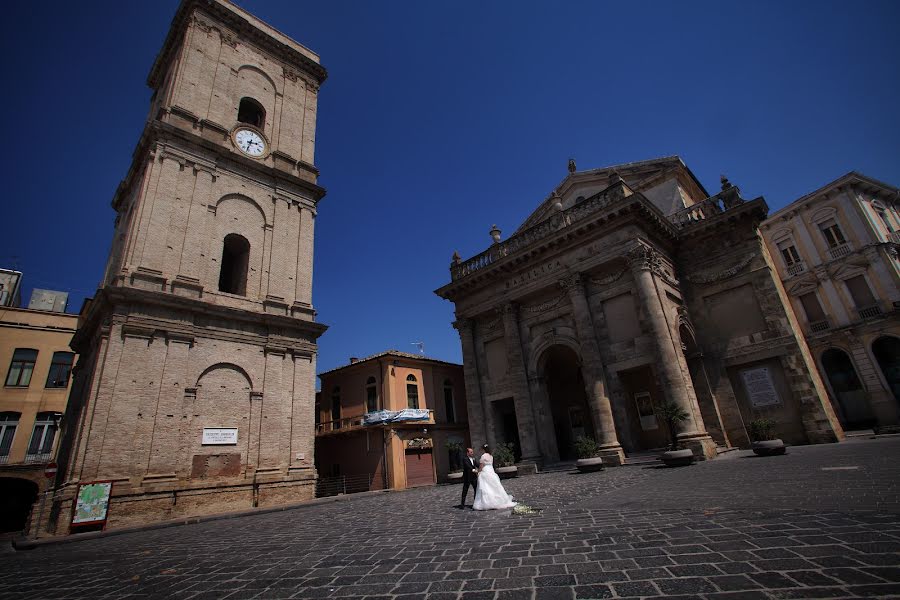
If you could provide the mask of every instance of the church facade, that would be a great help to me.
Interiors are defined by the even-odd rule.
[[[327,327],[316,322],[312,299],[313,238],[318,201],[324,196],[314,162],[317,93],[327,75],[316,54],[231,3],[221,0],[185,0],[180,6],[147,81],[153,92],[149,115],[128,172],[111,202],[117,219],[105,277],[95,297],[83,307],[72,345],[80,355],[59,458],[60,468],[49,531],[69,532],[79,485],[95,481],[112,482],[106,525],[111,527],[302,500],[314,496],[314,406],[317,339]]]
[[[723,178],[721,191],[711,196],[678,156],[579,172],[570,160],[569,174],[514,234],[503,240],[496,226],[491,231],[493,242],[487,250],[465,261],[456,254],[450,267],[451,282],[435,292],[454,303],[461,342],[472,444],[513,442],[521,464],[545,465],[574,458],[573,441],[581,435],[592,437],[600,444],[607,464],[621,464],[627,455],[665,447],[668,433],[656,414],[662,402],[673,401],[689,415],[677,434],[681,447],[690,447],[699,458],[713,458],[719,448],[749,445],[748,424],[759,417],[775,420],[779,437],[792,444],[837,441],[844,436],[758,228],[769,210],[763,198],[744,201],[738,189]]]

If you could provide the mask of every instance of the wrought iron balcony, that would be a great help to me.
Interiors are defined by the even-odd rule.
[[[362,427],[362,416],[356,416],[323,422],[316,425],[316,435],[356,429]]]
[[[860,318],[864,320],[881,316],[882,312],[878,305],[870,305],[872,306],[862,307],[857,309]]]
[[[852,250],[850,244],[845,242],[845,243],[829,248],[828,252],[830,259],[836,259],[850,254]]]
[[[27,454],[24,461],[25,464],[36,464],[47,463],[51,462],[52,458],[52,453],[43,453],[41,454]]]
[[[802,261],[797,261],[792,264],[787,266],[787,272],[791,277],[796,276],[806,271],[805,263]]]
[[[830,323],[826,320],[822,320],[820,321],[812,322],[809,324],[811,332],[817,333],[818,332],[826,331],[830,329]]]

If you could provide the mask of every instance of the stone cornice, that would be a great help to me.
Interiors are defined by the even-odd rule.
[[[156,331],[164,331],[168,338],[184,342],[194,342],[202,337],[228,339],[234,339],[263,346],[270,345],[269,339],[274,336],[283,341],[285,332],[294,332],[305,341],[299,344],[295,341],[291,346],[296,349],[315,353],[317,340],[329,327],[321,323],[279,315],[244,310],[211,304],[203,301],[176,295],[127,287],[107,286],[98,290],[87,311],[80,320],[81,325],[73,336],[71,347],[80,353],[87,351],[104,314],[119,307],[147,304],[169,308],[183,313],[196,314],[222,319],[230,322],[256,324],[273,331],[268,336],[250,333],[219,331],[193,325],[188,321],[173,321],[143,316],[120,316],[121,327],[138,335],[149,335]]]
[[[238,174],[238,170],[230,168],[236,165],[254,171],[260,175],[259,181],[271,187],[272,193],[286,194],[286,189],[293,186],[308,193],[310,202],[315,205],[325,196],[326,190],[322,187],[279,169],[239,155],[226,147],[198,136],[173,125],[156,120],[150,120],[146,125],[134,152],[131,165],[127,174],[118,187],[111,202],[112,208],[118,211],[120,202],[132,187],[135,179],[143,170],[146,156],[157,156],[156,144],[167,144],[175,139],[214,155],[212,160],[207,156],[190,156],[167,146],[164,152],[166,156],[174,157],[192,165],[198,164],[201,168],[210,169],[210,165],[214,165],[215,170],[220,169]]]
[[[320,84],[327,78],[327,72],[324,67],[307,56],[297,48],[292,47],[286,40],[294,43],[298,47],[303,48],[300,44],[288,38],[270,26],[261,22],[256,26],[242,15],[242,11],[215,0],[184,0],[178,8],[163,46],[156,58],[147,77],[147,85],[154,90],[160,85],[166,68],[181,45],[186,30],[195,14],[200,11],[262,49],[292,66],[301,68],[308,73]],[[236,43],[235,39],[223,31],[223,43]],[[262,27],[269,28],[270,32],[265,31]]]

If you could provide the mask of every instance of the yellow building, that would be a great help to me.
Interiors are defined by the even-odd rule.
[[[900,241],[899,189],[859,173],[850,172],[772,214],[760,228],[804,335],[823,378],[836,413],[845,429],[874,429],[885,432],[900,429],[900,261],[897,254]]]
[[[468,416],[462,366],[412,354],[391,350],[363,359],[351,358],[350,364],[319,375],[322,391],[317,394],[315,456],[318,478],[317,496],[388,488],[399,489],[444,481],[450,471],[457,467],[458,452],[453,445],[465,446],[468,441]]]
[[[1,531],[17,531],[25,529],[32,509],[40,493],[47,489],[48,481],[44,476],[45,467],[55,456],[59,423],[65,410],[71,384],[71,372],[75,357],[68,345],[76,328],[77,315],[4,306],[0,315],[0,363],[5,367],[4,384],[0,392],[0,523]]]

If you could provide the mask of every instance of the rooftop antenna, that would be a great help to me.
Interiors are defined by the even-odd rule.
[[[418,341],[420,342],[412,342],[411,344],[417,347],[420,354],[424,355],[425,354],[424,349],[424,342]]]

